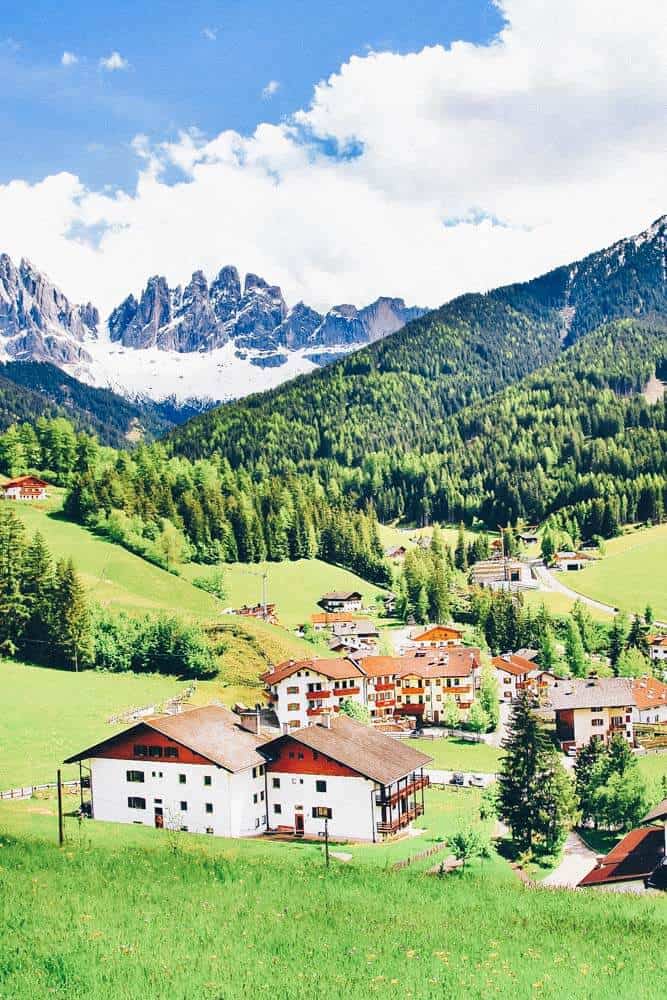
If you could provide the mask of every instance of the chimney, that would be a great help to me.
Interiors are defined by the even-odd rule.
[[[257,709],[253,710],[249,710],[241,713],[241,725],[247,730],[258,736],[261,736],[261,712]]]
[[[332,727],[332,715],[329,713],[322,715],[322,723],[324,728],[331,729]]]

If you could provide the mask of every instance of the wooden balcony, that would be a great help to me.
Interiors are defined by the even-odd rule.
[[[348,688],[342,689],[344,688],[334,688],[333,694],[338,697],[346,697],[360,694],[362,690],[358,687]]]
[[[388,699],[384,700],[379,700],[375,702],[375,707],[378,709],[386,708],[395,706],[395,699]]]
[[[423,788],[429,787],[430,779],[428,775],[420,776],[414,776],[408,784],[399,788],[389,796],[382,793],[376,794],[376,805],[394,806],[399,800],[415,793]]]
[[[375,683],[375,691],[393,691],[395,687],[394,681],[387,683]]]
[[[308,700],[316,700],[325,699],[331,697],[331,691],[327,690],[320,691],[307,692],[306,696]]]
[[[404,812],[399,816],[387,822],[377,822],[377,832],[387,834],[392,834],[406,827],[418,816],[423,814],[423,808],[419,803],[417,806],[409,809]]]
[[[403,687],[401,690],[404,695],[422,695],[426,692],[424,687]]]

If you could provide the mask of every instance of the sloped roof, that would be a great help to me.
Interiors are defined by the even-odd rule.
[[[111,746],[118,738],[139,732],[145,727],[158,732],[231,772],[241,771],[253,766],[264,764],[264,759],[256,750],[265,740],[244,729],[239,723],[238,717],[224,707],[211,705],[186,711],[175,715],[147,719],[134,726],[103,741],[67,759],[64,763],[70,763],[96,756],[96,752]]]
[[[638,880],[645,878],[652,873],[664,857],[664,833],[662,828],[656,827],[634,829],[624,837],[600,863],[579,882],[579,887],[587,887],[616,882]]]
[[[8,481],[1,484],[1,488],[6,489],[18,486],[26,486],[30,485],[38,487],[46,487],[48,483],[36,477],[28,475],[25,475]]]
[[[270,753],[271,745],[282,740],[293,740],[346,766],[366,777],[383,785],[387,785],[430,763],[432,758],[391,737],[378,732],[373,728],[339,714],[332,721],[330,728],[318,724],[293,731],[264,745],[263,750]]]
[[[509,653],[499,656],[493,657],[491,662],[495,668],[517,676],[522,676],[529,672],[536,670],[536,664],[518,654]]]
[[[343,658],[333,659],[321,659],[314,658],[296,661],[289,660],[275,666],[260,676],[266,684],[275,684],[301,670],[307,669],[330,679],[347,679],[360,677],[362,674],[358,667],[351,660]]]
[[[349,591],[345,592],[341,591],[339,592],[330,592],[323,594],[321,600],[342,600],[361,599],[362,595],[359,591]]]
[[[635,696],[630,678],[613,677],[609,678],[597,678],[558,680],[549,689],[549,706],[557,711],[571,708],[614,707],[631,706],[635,704]]]
[[[663,683],[655,678],[646,676],[641,678],[635,678],[632,682],[632,688],[635,698],[635,702],[638,709],[642,710],[646,710],[663,706],[667,706],[667,684]]]
[[[642,824],[649,823],[660,820],[667,819],[667,798],[665,798],[648,813],[641,821]]]
[[[443,633],[461,636],[464,630],[451,625],[435,625],[412,637],[414,642],[431,641],[436,641],[438,635]]]
[[[441,652],[434,651],[425,655],[387,656],[366,656],[358,660],[362,670],[369,677],[392,675],[400,677],[413,675],[423,677],[453,677],[468,676],[472,669],[480,665],[480,649],[473,647],[461,647],[457,646]]]

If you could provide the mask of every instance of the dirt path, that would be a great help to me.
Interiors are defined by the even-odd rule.
[[[568,835],[564,848],[563,859],[556,869],[542,881],[541,885],[560,887],[575,888],[584,876],[596,866],[597,855],[584,843],[577,833],[571,831]]]
[[[616,608],[612,606],[588,597],[569,588],[558,579],[556,575],[543,566],[538,565],[534,565],[533,569],[538,580],[542,586],[541,589],[564,594],[574,600],[579,600],[583,603],[598,610],[614,615],[618,613]]]

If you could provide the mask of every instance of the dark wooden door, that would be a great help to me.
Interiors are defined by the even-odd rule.
[[[304,817],[303,813],[295,812],[294,817],[294,828],[295,836],[300,836],[301,838],[304,834]]]

